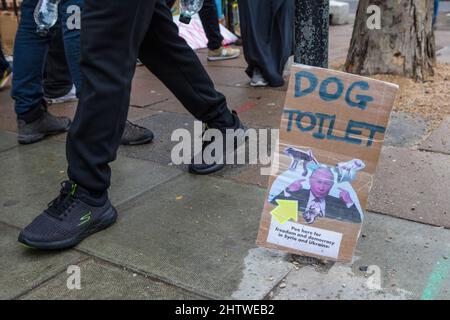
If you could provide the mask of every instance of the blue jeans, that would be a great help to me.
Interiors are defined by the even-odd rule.
[[[43,96],[43,74],[49,45],[55,32],[55,28],[62,28],[65,52],[72,80],[77,89],[77,94],[81,88],[80,55],[80,29],[68,29],[67,20],[72,16],[73,12],[67,13],[68,6],[77,5],[82,11],[84,0],[62,0],[59,6],[59,11],[58,22],[50,31],[46,37],[40,37],[36,32],[36,25],[33,14],[39,0],[24,0],[21,7],[21,19],[16,36],[14,50],[12,93],[12,97],[15,101],[15,110],[17,114],[22,114],[35,108],[40,106]]]

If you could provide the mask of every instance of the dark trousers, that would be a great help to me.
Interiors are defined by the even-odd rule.
[[[44,96],[48,98],[56,98],[61,97],[67,94],[71,91],[73,84],[66,58],[64,46],[63,36],[61,28],[55,28],[55,33],[50,43],[48,51],[43,84]]]
[[[220,32],[220,28],[218,20],[217,6],[216,5],[215,0],[204,0],[203,6],[199,13],[200,18],[208,41],[208,45],[207,45],[210,50],[216,50],[222,46],[223,38]],[[173,6],[176,0],[166,0],[167,4],[171,7]]]
[[[225,96],[215,90],[214,85],[194,52],[178,34],[178,29],[172,20],[171,12],[164,0],[86,0],[82,17],[81,54],[82,87],[76,114],[68,136],[66,151],[69,165],[68,172],[70,179],[92,192],[103,193],[109,188],[111,172],[108,163],[115,160],[117,151],[124,128],[129,107],[131,84],[135,71],[136,59],[139,58],[150,71],[161,80],[182,103],[194,117],[215,127],[234,127],[234,119],[227,107]]]

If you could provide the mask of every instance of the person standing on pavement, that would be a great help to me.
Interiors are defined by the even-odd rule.
[[[23,144],[30,144],[40,141],[49,135],[66,132],[70,128],[71,120],[66,117],[57,117],[48,112],[47,103],[44,98],[43,87],[44,83],[43,79],[44,69],[49,48],[55,36],[56,29],[61,27],[61,32],[57,36],[62,36],[63,42],[56,50],[63,50],[58,54],[65,55],[71,79],[77,90],[77,96],[81,90],[82,82],[80,67],[80,30],[71,26],[67,22],[73,13],[68,8],[75,5],[82,10],[84,0],[62,0],[59,5],[58,19],[59,23],[52,28],[46,37],[39,36],[36,32],[36,24],[34,20],[34,11],[39,0],[23,0],[21,7],[21,17],[15,41],[13,67],[13,76],[11,96],[15,101],[15,110],[17,115],[18,135],[18,143]],[[149,130],[127,122],[124,138],[125,144],[140,144],[150,142],[153,138],[153,133]],[[53,52],[51,57],[56,53]]]
[[[256,87],[264,86],[279,87],[284,85],[283,72],[286,64],[294,49],[294,19],[295,5],[294,0],[238,0],[241,31],[244,53],[248,66],[246,72],[251,79],[250,85]]]
[[[217,6],[216,5],[215,0],[204,0],[203,6],[199,12],[199,16],[207,38],[208,42],[207,46],[209,50],[208,53],[208,61],[216,61],[234,59],[240,56],[240,50],[229,47],[223,47],[223,41],[224,39],[221,34],[220,29]],[[176,0],[166,0],[169,7],[173,7]]]
[[[229,110],[224,96],[216,90],[206,71],[195,53],[179,35],[177,26],[173,23],[171,11],[164,0],[86,0],[82,17],[81,58],[81,69],[84,80],[75,117],[67,138],[68,181],[62,183],[60,195],[30,224],[20,232],[18,241],[27,246],[40,249],[63,249],[73,247],[90,235],[112,225],[116,221],[117,213],[108,198],[111,174],[109,163],[115,160],[117,151],[125,125],[129,106],[132,79],[134,75],[137,58],[168,87],[194,117],[222,134],[225,142],[227,137],[245,136],[244,127],[236,113]],[[202,152],[200,161],[192,161],[188,169],[194,174],[209,174],[222,169],[224,164],[217,162],[209,163],[203,160]],[[238,148],[238,143],[230,144],[226,143],[223,152],[228,153]],[[205,141],[203,150],[210,145]]]

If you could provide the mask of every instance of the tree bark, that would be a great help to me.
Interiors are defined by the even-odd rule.
[[[436,61],[436,50],[432,19],[434,4],[434,0],[360,0],[354,26],[353,34],[345,67],[347,72],[364,75],[383,74],[391,74],[405,76],[422,82],[430,75],[434,74],[433,67]],[[367,12],[368,5],[377,5],[381,10],[381,29],[370,30],[367,25],[367,21],[370,16]]]

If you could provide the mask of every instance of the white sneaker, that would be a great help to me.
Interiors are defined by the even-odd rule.
[[[76,90],[75,86],[73,86],[70,92],[67,94],[61,97],[53,98],[49,98],[45,97],[45,101],[46,100],[48,104],[57,104],[69,102],[73,102],[78,100],[77,96],[76,95]]]
[[[264,78],[262,74],[258,68],[254,68],[253,75],[250,84],[250,86],[255,87],[263,87],[268,86],[268,83]]]
[[[208,53],[208,61],[216,61],[234,59],[240,56],[240,50],[238,49],[234,49],[230,47],[221,47],[215,50],[209,50]]]

